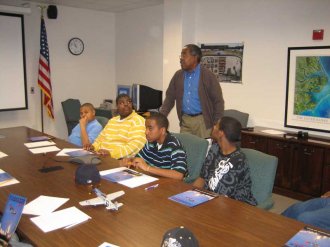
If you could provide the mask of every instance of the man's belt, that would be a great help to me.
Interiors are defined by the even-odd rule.
[[[182,113],[185,115],[187,115],[191,117],[195,117],[203,114],[202,113],[201,111],[200,113],[194,114]]]

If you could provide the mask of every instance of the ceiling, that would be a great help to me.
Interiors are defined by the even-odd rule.
[[[112,12],[122,12],[130,10],[135,9],[151,6],[162,4],[164,0],[25,0],[27,1],[21,0],[0,0],[0,5],[7,5],[21,7],[29,7],[29,2],[33,2],[48,5],[60,5],[79,8],[95,10],[101,11]]]

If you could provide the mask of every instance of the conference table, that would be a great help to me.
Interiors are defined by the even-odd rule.
[[[107,211],[104,206],[90,207],[81,207],[78,202],[96,197],[90,193],[90,186],[76,185],[74,179],[75,172],[77,165],[68,162],[68,157],[58,157],[55,152],[43,154],[33,154],[22,144],[28,142],[28,137],[44,135],[44,133],[25,127],[0,128],[0,151],[5,153],[9,156],[0,159],[0,168],[15,177],[20,183],[0,188],[0,210],[3,210],[9,194],[13,193],[26,197],[29,202],[41,195],[68,198],[71,199],[58,209],[74,206],[90,216],[90,220],[68,229],[60,229],[45,233],[29,219],[34,216],[23,214],[17,230],[18,234],[26,239],[36,246],[98,246],[105,242],[111,243],[122,247],[131,246],[160,246],[164,234],[167,230],[179,226],[184,226],[191,230],[199,241],[200,246],[282,246],[295,234],[304,227],[304,224],[264,210],[221,196],[192,208],[183,205],[169,200],[168,197],[189,190],[192,186],[183,182],[160,177],[158,181],[135,188],[129,188],[119,184],[102,180],[99,188],[106,194],[121,190],[125,190],[125,195],[116,200],[125,204],[117,211]],[[118,161],[108,157],[101,157],[102,163],[97,166],[100,171],[118,167]],[[71,148],[76,147],[62,139],[54,138],[57,148]],[[40,168],[53,166],[62,165],[64,169],[46,173],[39,172]],[[156,183],[160,184],[156,189],[146,191],[145,188]]]

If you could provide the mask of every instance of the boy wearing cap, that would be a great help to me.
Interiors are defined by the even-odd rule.
[[[100,133],[102,131],[102,127],[100,123],[95,119],[95,111],[94,106],[90,103],[84,103],[80,108],[80,117],[79,124],[78,124],[73,128],[72,132],[69,137],[69,142],[70,142],[78,146],[83,147],[89,144],[93,143],[96,138]]]
[[[211,147],[203,165],[199,178],[197,178],[193,184],[197,187],[206,189],[216,193],[224,195],[236,200],[242,201],[252,205],[257,205],[257,202],[252,193],[251,189],[252,183],[250,175],[250,172],[245,155],[236,144],[240,138],[241,125],[239,121],[230,117],[222,117],[222,119],[214,126],[211,134],[212,138],[215,142]]]
[[[150,173],[160,176],[182,180],[187,171],[187,167],[186,154],[179,140],[168,132],[169,123],[167,117],[160,113],[152,113],[146,120],[146,131],[145,131],[147,142],[134,159],[124,159],[121,163],[122,166],[130,166],[132,165]]]

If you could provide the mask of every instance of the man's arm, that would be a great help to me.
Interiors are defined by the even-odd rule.
[[[160,176],[165,177],[181,180],[183,179],[184,174],[174,170],[158,168],[149,165],[141,158],[138,157],[134,159],[132,164],[136,167],[137,167],[143,170],[144,171]]]
[[[330,197],[330,191],[327,192],[320,197],[325,198]]]
[[[175,75],[174,75],[171,80],[169,85],[166,91],[166,96],[164,101],[160,109],[160,113],[161,113],[166,116],[168,116],[169,113],[174,106],[175,102],[175,90],[176,92],[175,85]]]
[[[84,117],[79,120],[79,121],[81,133],[80,132],[81,138],[82,146],[85,146],[89,144],[90,142],[86,128],[88,123],[88,121],[86,117]]]
[[[88,134],[88,138],[90,143],[93,143],[98,136],[101,132],[103,128],[102,129],[102,125],[97,122],[95,125],[91,126],[92,127],[88,133],[86,134]]]
[[[203,178],[199,177],[193,182],[193,183],[192,185],[198,188],[202,189],[204,188],[205,180]]]

